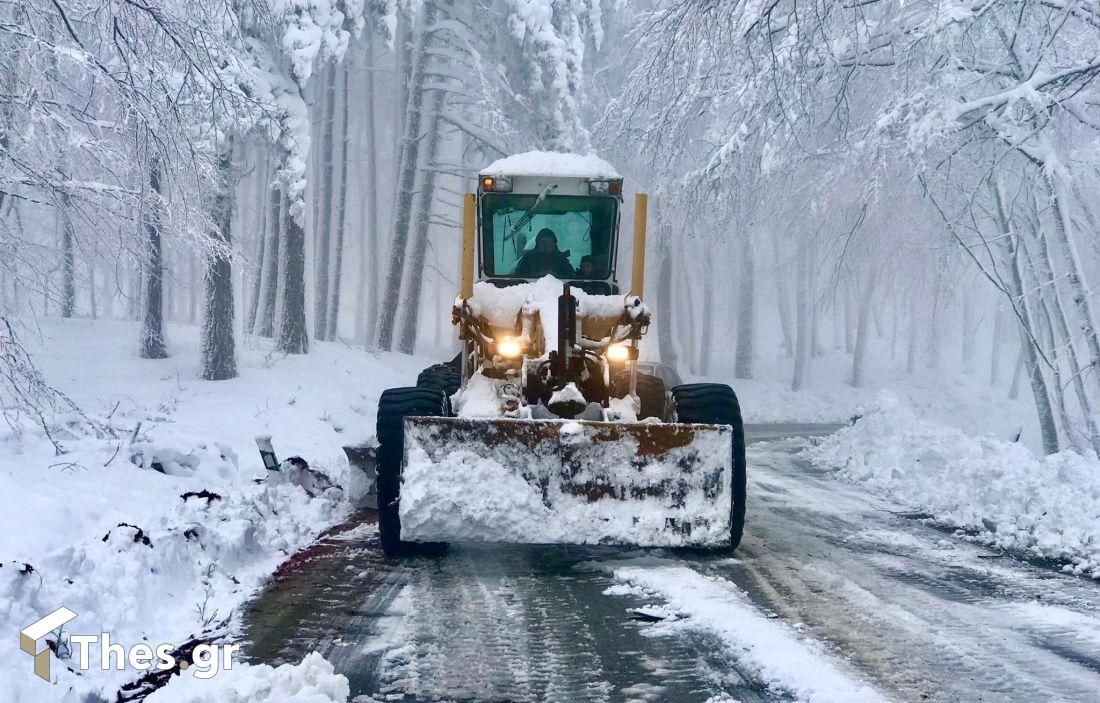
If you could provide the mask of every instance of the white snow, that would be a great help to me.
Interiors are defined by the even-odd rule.
[[[688,630],[704,631],[716,635],[728,646],[738,662],[776,692],[791,692],[797,700],[809,703],[856,703],[885,700],[883,696],[842,669],[817,642],[805,637],[783,622],[769,618],[754,607],[747,595],[730,582],[718,577],[703,575],[688,567],[672,562],[640,559],[637,564],[630,562],[612,563],[599,566],[612,572],[615,579],[628,589],[612,587],[608,592],[613,595],[637,595],[645,593],[663,601],[654,611],[667,619],[649,626],[650,634],[675,634]]]
[[[479,370],[468,381],[465,388],[458,391],[453,398],[453,411],[457,417],[468,418],[485,418],[500,417],[502,413],[500,399],[496,390],[496,384]]]
[[[586,401],[584,396],[574,382],[570,382],[563,387],[552,394],[548,402],[548,406],[552,407],[560,403],[578,403],[585,405]]]
[[[569,153],[545,151],[531,151],[502,158],[481,170],[481,174],[490,175],[531,176],[597,178],[620,178],[619,173],[608,163],[594,154],[581,155]]]
[[[1066,451],[1047,457],[1036,456],[1021,444],[1005,442],[989,437],[973,437],[956,428],[923,419],[889,392],[883,392],[877,403],[854,424],[825,439],[809,451],[815,465],[835,469],[839,477],[861,484],[896,501],[930,513],[939,520],[977,534],[979,540],[1002,547],[1067,561],[1066,570],[1100,579],[1100,462]]]
[[[317,652],[308,654],[300,664],[285,664],[274,668],[267,665],[251,665],[243,662],[235,663],[231,669],[222,669],[214,678],[198,679],[193,676],[193,669],[173,678],[168,686],[155,692],[145,700],[149,703],[346,703],[350,695],[348,678],[334,672],[334,667]]]
[[[499,288],[488,282],[475,282],[473,296],[469,301],[470,309],[473,314],[482,316],[492,327],[510,329],[514,327],[519,313],[525,308],[538,311],[545,336],[547,351],[556,348],[558,297],[563,293],[563,282],[548,275],[535,281]],[[619,318],[626,309],[627,295],[593,295],[572,286],[571,292],[578,302],[578,317]]]
[[[637,396],[628,395],[623,398],[610,398],[608,404],[608,411],[609,419],[615,419],[622,422],[637,422],[637,415],[640,410],[640,403]]]
[[[441,441],[441,429],[433,425],[406,426],[406,463],[401,491],[400,512],[403,538],[420,541],[684,545],[714,544],[729,538],[731,436],[727,428],[696,430],[693,442],[636,466],[642,435],[661,431],[660,426],[649,426],[619,438],[617,428],[600,422],[502,420],[491,428],[466,433],[458,426]],[[667,518],[692,525],[689,534],[669,529]],[[717,474],[721,476],[714,496],[706,496],[707,480]],[[617,496],[591,500],[586,491],[594,488]]]
[[[338,484],[347,484],[347,465],[341,446],[364,441],[374,432],[376,399],[383,387],[407,384],[428,360],[398,355],[375,357],[339,344],[315,343],[308,357],[282,357],[248,339],[239,356],[240,378],[210,383],[198,380],[198,340],[195,328],[172,327],[172,359],[153,361],[136,358],[137,327],[129,323],[41,320],[45,337],[23,336],[46,378],[71,396],[89,418],[73,414],[50,419],[51,433],[66,453],[57,456],[42,428],[26,422],[19,434],[0,422],[0,511],[6,526],[0,533],[0,630],[14,632],[63,605],[79,615],[65,628],[68,634],[110,633],[114,641],[129,645],[140,641],[178,643],[210,627],[232,639],[238,608],[282,561],[348,514],[349,506],[341,489],[318,486],[284,472],[267,476],[253,438],[271,434],[279,458],[299,455]],[[14,636],[0,639],[0,679],[5,682],[4,699],[24,702],[80,700],[90,692],[113,701],[119,685],[138,677],[140,672],[88,670],[79,677],[53,661],[54,687],[34,677]],[[181,496],[206,490],[217,497]]]

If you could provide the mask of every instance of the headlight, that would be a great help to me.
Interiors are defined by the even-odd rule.
[[[483,192],[511,192],[513,187],[512,182],[512,177],[508,176],[482,176],[481,181],[481,187]]]
[[[515,340],[503,340],[496,343],[496,348],[497,354],[505,358],[519,358],[522,354],[522,346],[520,342]]]
[[[605,353],[608,361],[618,363],[626,362],[631,359],[633,349],[623,344],[613,344],[608,346]]]

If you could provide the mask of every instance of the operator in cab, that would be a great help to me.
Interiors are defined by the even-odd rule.
[[[534,249],[523,254],[516,266],[513,275],[524,278],[540,278],[546,275],[550,275],[563,280],[575,277],[575,272],[568,258],[568,253],[559,251],[556,234],[548,228],[544,228],[537,232]]]

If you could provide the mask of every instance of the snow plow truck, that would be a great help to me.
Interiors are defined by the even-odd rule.
[[[387,554],[420,553],[453,542],[614,545],[733,549],[740,543],[745,516],[746,468],[743,426],[737,396],[728,385],[704,383],[668,386],[653,366],[639,363],[640,342],[652,318],[643,296],[647,195],[635,196],[630,289],[623,292],[616,276],[624,180],[609,164],[595,157],[535,151],[501,159],[479,173],[477,192],[463,196],[460,287],[451,316],[462,349],[455,359],[422,370],[415,386],[384,390],[378,405],[376,462],[380,539]]]

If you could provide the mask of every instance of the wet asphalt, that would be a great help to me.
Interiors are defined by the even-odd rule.
[[[641,596],[606,592],[615,582],[599,563],[637,557],[638,550],[584,547],[452,546],[444,556],[391,559],[381,553],[372,511],[364,511],[283,566],[244,614],[244,653],[251,662],[294,663],[313,650],[324,654],[349,680],[357,701],[689,701],[792,701],[788,692],[761,684],[728,645],[701,627],[656,634]],[[824,653],[854,678],[866,681],[889,699],[920,701],[1100,701],[1100,583],[1059,573],[1051,564],[1032,562],[986,548],[810,466],[798,453],[808,439],[836,428],[818,425],[748,425],[749,499],[745,539],[735,556],[663,552],[663,556],[739,586],[759,609],[821,643]]]

